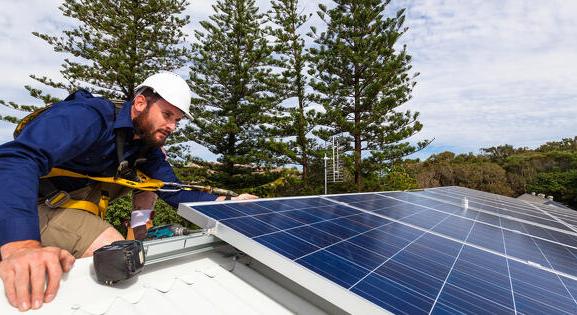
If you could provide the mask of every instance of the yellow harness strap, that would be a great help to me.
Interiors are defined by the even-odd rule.
[[[61,205],[60,208],[66,208],[82,210],[87,211],[95,215],[100,216],[104,218],[105,214],[105,211],[97,205],[96,204],[89,201],[81,200],[77,200],[71,199]]]
[[[151,179],[139,171],[137,171],[137,176],[142,179],[142,182],[136,182],[121,178],[107,177],[97,177],[85,175],[62,169],[54,168],[46,175],[41,178],[58,177],[60,176],[89,179],[100,182],[116,184],[135,189],[150,191],[156,191],[164,185],[162,181]],[[98,205],[90,201],[70,199],[68,194],[64,192],[60,192],[45,202],[49,207],[58,208],[69,208],[87,211],[104,219],[106,214],[106,210],[109,204],[110,198],[106,192],[102,192]]]
[[[164,186],[164,182],[159,180],[150,178],[143,173],[137,170],[137,176],[143,181],[139,182],[132,181],[122,178],[106,177],[102,177],[90,176],[62,169],[57,168],[53,168],[47,175],[41,178],[57,177],[61,176],[68,177],[80,178],[89,179],[96,181],[108,183],[116,184],[135,189],[143,190],[148,191],[156,191]]]

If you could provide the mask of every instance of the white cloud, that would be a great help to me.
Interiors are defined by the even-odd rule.
[[[439,149],[450,147],[462,152],[505,143],[521,146],[535,146],[545,142],[577,135],[577,128],[573,121],[577,113],[577,45],[574,39],[577,38],[577,3],[566,1],[539,2],[535,1],[420,1],[405,1],[400,5],[408,5],[406,25],[410,28],[405,39],[409,51],[414,57],[414,68],[421,73],[409,107],[420,110],[425,129],[417,138],[436,138],[435,142]]]

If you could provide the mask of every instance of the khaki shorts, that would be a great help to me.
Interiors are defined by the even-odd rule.
[[[83,255],[96,238],[112,225],[103,220],[98,216],[86,211],[75,209],[50,208],[42,203],[39,203],[38,210],[42,246],[55,246],[69,251],[74,257],[79,258]],[[129,189],[115,185],[105,184],[98,184],[83,188],[70,193],[71,198],[79,200],[87,200],[97,204],[100,197],[101,191],[107,191],[112,199],[120,196],[129,192]]]

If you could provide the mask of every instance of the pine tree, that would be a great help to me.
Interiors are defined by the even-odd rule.
[[[307,137],[314,127],[314,112],[310,108],[310,102],[306,89],[308,85],[308,79],[305,72],[309,62],[309,58],[304,48],[305,42],[299,30],[309,19],[311,15],[301,15],[298,11],[298,0],[272,0],[272,10],[269,14],[271,20],[277,27],[271,31],[274,38],[274,50],[277,56],[275,64],[282,72],[276,87],[279,95],[291,103],[283,104],[279,111],[282,115],[277,115],[273,123],[274,127],[270,131],[273,136],[284,139],[280,141],[272,141],[268,144],[277,152],[288,158],[287,163],[298,164],[302,165],[302,178],[306,186],[308,178],[311,151],[315,144],[313,138]]]
[[[329,9],[324,5],[319,5],[318,15],[327,25],[327,29],[318,35],[313,27],[311,34],[318,46],[310,49],[314,66],[311,72],[315,78],[311,84],[316,93],[315,98],[324,108],[325,112],[321,115],[319,121],[324,127],[316,134],[326,141],[331,135],[343,134],[352,145],[346,150],[352,151],[354,163],[354,179],[358,190],[362,190],[362,168],[363,164],[372,168],[413,153],[425,147],[430,141],[423,141],[414,146],[405,140],[422,129],[422,125],[418,120],[418,112],[405,111],[401,112],[395,110],[410,99],[416,74],[411,75],[411,59],[406,50],[406,46],[399,46],[398,40],[407,30],[403,25],[405,19],[404,10],[400,10],[393,16],[385,18],[385,9],[391,0],[335,0],[336,7]],[[363,160],[361,155],[363,151],[370,151],[369,157]]]
[[[193,92],[197,95],[193,99],[192,113],[194,118],[190,125],[186,126],[181,134],[180,141],[192,140],[208,148],[212,153],[220,155],[219,161],[223,162],[226,174],[231,175],[235,173],[234,164],[260,163],[269,159],[270,155],[263,149],[261,142],[264,136],[262,125],[268,121],[277,98],[270,90],[270,86],[275,77],[271,72],[271,49],[268,44],[265,30],[261,27],[266,21],[264,15],[260,13],[253,0],[219,0],[213,7],[215,13],[206,21],[201,22],[202,30],[194,32],[197,41],[193,46],[193,55],[190,76]]]
[[[60,72],[65,81],[59,82],[45,76],[31,75],[33,79],[49,87],[62,90],[67,93],[82,88],[99,95],[111,98],[128,99],[132,97],[136,86],[149,75],[160,70],[172,70],[182,67],[189,59],[190,49],[184,46],[185,34],[181,31],[182,27],[189,23],[189,16],[181,16],[188,3],[184,0],[126,1],[102,0],[65,0],[60,9],[64,15],[77,21],[79,25],[69,30],[64,30],[62,36],[53,36],[33,31],[33,35],[42,39],[52,46],[55,52],[67,54]],[[59,101],[58,97],[53,96],[30,86],[25,86],[31,95],[47,104]],[[19,105],[13,102],[0,101],[0,104],[22,111],[32,111],[38,107],[33,105]],[[19,119],[13,117],[2,117],[3,120],[15,122]]]

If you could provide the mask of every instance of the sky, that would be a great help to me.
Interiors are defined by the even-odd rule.
[[[409,140],[435,139],[430,146],[412,157],[426,158],[431,154],[449,150],[457,153],[478,152],[480,148],[506,144],[533,148],[548,141],[577,136],[577,1],[569,0],[536,1],[524,0],[460,1],[456,0],[392,0],[389,12],[406,7],[406,25],[408,30],[401,40],[413,58],[413,70],[420,73],[410,101],[401,108],[420,112],[420,120],[424,125],[423,130]],[[59,70],[65,55],[53,52],[50,46],[30,33],[36,31],[56,35],[74,26],[74,20],[63,17],[58,9],[60,0],[36,0],[14,1],[0,0],[0,99],[29,104],[38,104],[27,93],[23,85],[44,88],[29,77],[30,73],[59,79]],[[192,21],[184,30],[189,34],[199,27],[199,21],[207,19],[212,12],[211,6],[216,1],[192,0],[187,13]],[[0,143],[11,140],[13,125],[0,121]],[[318,1],[300,1],[303,12],[316,12]],[[213,161],[216,157],[200,146],[194,146],[196,155]],[[0,115],[19,115],[0,105]],[[309,23],[322,30],[323,26],[317,17]],[[263,10],[269,7],[268,1],[257,1]]]

